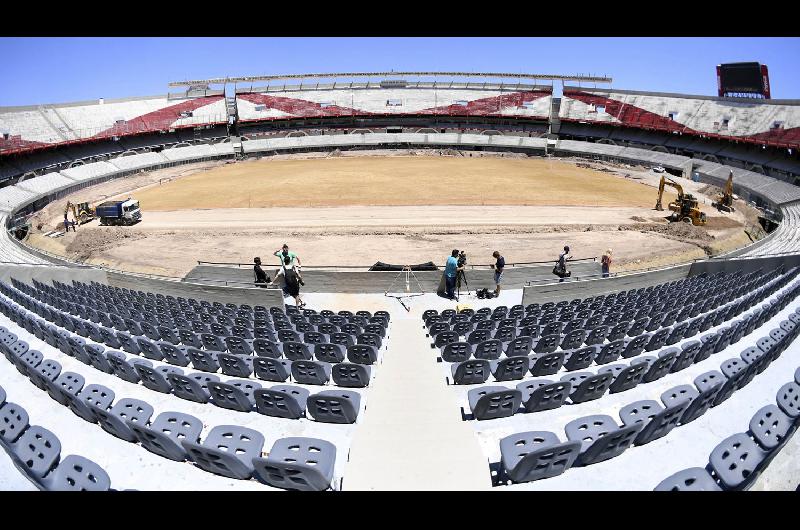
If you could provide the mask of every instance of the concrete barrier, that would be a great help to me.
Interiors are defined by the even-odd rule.
[[[188,298],[190,297],[211,302],[257,305],[268,307],[284,307],[284,301],[281,289],[246,288],[205,285],[187,282],[164,280],[151,277],[138,276],[113,272],[108,272],[108,284],[117,287]]]
[[[333,271],[303,269],[302,273],[305,283],[300,292],[317,293],[383,293],[391,288],[391,292],[405,292],[405,273],[355,270]],[[227,284],[238,285],[254,281],[252,269],[231,267],[199,265],[187,274],[184,281],[205,285],[225,286]],[[555,278],[552,273],[553,265],[506,267],[503,277],[503,287],[509,289],[520,289],[530,281],[540,281]],[[494,290],[493,270],[487,267],[479,269],[467,269],[465,273],[467,284],[462,284],[461,291],[465,292],[485,288]],[[419,292],[420,286],[424,292],[436,292],[441,281],[442,270],[414,272],[409,285],[411,292]],[[599,275],[601,271],[600,262],[581,262],[569,264],[574,277]],[[264,268],[269,276],[273,278],[277,268]]]
[[[563,300],[571,300],[577,298],[583,298],[640,288],[686,278],[690,270],[691,265],[687,264],[669,268],[604,278],[597,278],[582,280],[572,280],[561,283],[556,282],[523,287],[522,305],[527,305],[533,303],[557,302]]]
[[[741,271],[746,274],[760,269],[766,271],[773,270],[781,266],[788,270],[789,268],[800,266],[800,254],[791,254],[791,255],[728,259],[722,260],[711,260],[699,261],[692,264],[689,274],[691,276],[704,273],[711,274],[719,272],[730,272]]]
[[[88,283],[94,281],[100,283],[108,283],[107,274],[104,270],[92,268],[66,267],[54,265],[30,265],[0,264],[0,280],[9,283],[12,277],[27,284],[32,285],[32,279],[52,285],[53,280],[71,285],[73,280]]]

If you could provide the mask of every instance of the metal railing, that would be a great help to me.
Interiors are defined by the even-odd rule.
[[[320,270],[343,269],[360,269],[364,272],[398,272],[396,271],[370,271],[369,269],[375,265],[301,265],[302,270]],[[198,260],[196,264],[204,266],[234,267],[239,268],[249,268],[253,267],[254,263],[228,262],[211,262]],[[523,268],[546,265],[552,265],[556,260],[548,260],[544,261],[539,261],[506,263],[506,268]],[[476,264],[470,264],[468,263],[464,265],[473,271],[476,268],[489,268],[494,263]],[[570,263],[575,262],[596,262],[598,257],[579,258],[569,261]],[[443,265],[433,264],[439,270],[444,269]],[[280,267],[280,264],[275,264],[276,267]]]

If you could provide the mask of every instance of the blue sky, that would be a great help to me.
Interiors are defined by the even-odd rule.
[[[0,106],[25,105],[165,94],[168,82],[192,78],[316,72],[400,70],[479,71],[561,74],[604,74],[613,77],[614,88],[716,95],[715,67],[718,63],[756,61],[768,65],[774,99],[800,99],[800,38],[476,38],[149,38],[0,38]]]

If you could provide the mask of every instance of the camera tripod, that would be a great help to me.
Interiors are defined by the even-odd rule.
[[[457,272],[456,281],[456,289],[457,293],[456,295],[457,301],[460,297],[460,292],[462,281],[465,285],[467,289],[467,294],[470,294],[469,286],[465,271],[462,270]]]
[[[418,296],[425,294],[425,292],[421,284],[416,276],[410,266],[406,265],[401,270],[384,293],[387,297],[396,298],[406,310],[408,312],[410,312],[410,308],[403,302],[402,298]],[[405,292],[410,294],[398,295],[390,295],[389,293],[398,279],[402,277],[403,275],[405,279]],[[411,289],[410,280],[412,276],[415,280],[420,291],[419,293],[410,293]]]

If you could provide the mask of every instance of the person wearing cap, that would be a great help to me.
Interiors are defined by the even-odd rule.
[[[494,251],[492,255],[496,260],[496,263],[491,266],[494,270],[494,282],[496,286],[495,293],[495,297],[499,297],[501,289],[502,277],[505,265],[505,259],[501,255],[499,251]]]
[[[286,257],[289,257],[290,263],[294,268],[295,265],[295,261],[297,261],[297,266],[302,266],[301,260],[299,258],[294,252],[289,251],[289,248],[287,244],[284,244],[283,247],[275,252],[274,255],[280,259],[281,265],[283,265]]]

